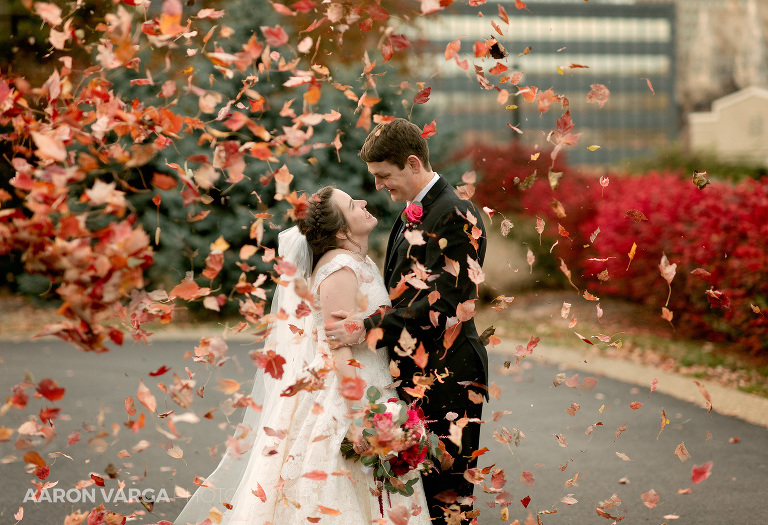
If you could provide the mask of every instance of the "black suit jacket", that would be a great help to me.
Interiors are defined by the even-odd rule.
[[[397,236],[402,224],[401,217],[396,220],[389,237],[383,278],[391,291],[397,286],[402,276],[411,272],[414,259],[430,270],[433,280],[427,280],[428,289],[422,291],[408,285],[402,294],[393,300],[393,309],[383,314],[379,313],[365,320],[366,330],[377,326],[383,329],[383,338],[378,345],[388,347],[390,357],[399,364],[401,384],[398,391],[403,399],[411,401],[411,397],[403,388],[413,386],[413,374],[432,375],[450,373],[447,377],[437,380],[427,392],[422,404],[426,413],[451,410],[459,412],[461,408],[474,404],[469,397],[469,388],[486,397],[486,389],[468,386],[468,382],[487,386],[488,362],[486,349],[479,341],[473,318],[462,323],[459,333],[449,348],[444,347],[445,324],[448,317],[457,317],[457,306],[463,302],[476,297],[477,285],[469,278],[467,257],[482,265],[485,255],[486,235],[480,214],[472,203],[457,196],[454,188],[441,176],[421,202],[423,209],[422,222],[407,228],[421,230],[426,244],[411,246],[403,236]],[[396,355],[395,350],[404,328],[423,345],[428,353],[427,366],[423,369],[417,366],[412,357]],[[482,231],[474,247],[468,235],[474,226],[465,220],[469,211],[476,219],[476,226]],[[447,257],[459,263],[460,271],[457,278],[444,270]],[[428,295],[433,290],[440,292],[440,298],[430,305]],[[437,327],[430,320],[430,310],[439,313]],[[446,244],[441,248],[441,238]]]

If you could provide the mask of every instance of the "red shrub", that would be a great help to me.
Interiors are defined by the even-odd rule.
[[[674,312],[674,324],[679,330],[716,340],[736,341],[755,353],[768,348],[768,240],[768,179],[743,181],[737,185],[717,181],[700,191],[687,176],[671,173],[651,173],[641,176],[610,175],[608,185],[603,188],[598,176],[566,172],[555,190],[550,188],[545,176],[526,191],[520,192],[520,200],[514,208],[546,220],[545,234],[558,243],[552,252],[554,257],[563,259],[571,271],[576,285],[597,295],[604,294],[625,298],[658,307],[660,313],[670,291],[658,268],[663,254],[677,266],[668,308]],[[504,210],[498,191],[484,186],[489,178],[483,177],[478,184],[478,194],[490,196],[485,205]],[[555,199],[563,205],[566,215],[558,218],[551,205]],[[648,219],[637,222],[626,214],[632,209],[640,212]],[[729,307],[708,295],[722,292]],[[637,247],[632,262],[628,257],[634,243]],[[568,233],[567,238],[559,232],[558,224]],[[599,232],[591,243],[590,238],[599,227]],[[752,304],[762,311],[753,311]]]

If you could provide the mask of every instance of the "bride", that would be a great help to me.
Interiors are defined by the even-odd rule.
[[[350,525],[401,522],[426,525],[430,520],[420,478],[415,483],[413,496],[379,492],[373,472],[358,461],[343,458],[339,448],[350,427],[349,413],[357,403],[343,397],[339,387],[348,379],[360,378],[383,393],[383,399],[398,397],[394,389],[386,387],[392,382],[386,348],[372,352],[364,342],[350,346],[338,346],[328,341],[322,328],[335,310],[357,311],[364,317],[390,302],[386,288],[375,263],[367,255],[369,235],[378,222],[366,209],[365,200],[354,200],[342,191],[328,185],[311,197],[307,217],[279,235],[279,254],[298,268],[293,278],[282,276],[288,286],[278,286],[272,308],[273,320],[282,309],[289,319],[275,322],[263,350],[275,350],[286,359],[280,380],[263,373],[256,379],[252,399],[257,403],[263,399],[262,412],[247,407],[244,420],[228,443],[228,451],[213,474],[198,489],[174,523],[178,525],[220,523],[257,525],[317,522]],[[315,302],[312,315],[296,317],[297,308],[307,296],[306,278]],[[296,384],[311,385],[290,396],[279,395]],[[404,482],[420,474],[414,470],[402,478]]]

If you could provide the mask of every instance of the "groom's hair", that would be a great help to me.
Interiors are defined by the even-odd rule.
[[[427,141],[421,135],[421,130],[418,126],[403,118],[397,118],[392,121],[378,124],[367,137],[359,153],[360,158],[365,162],[381,162],[388,161],[402,170],[405,166],[409,155],[415,155],[427,170],[431,171]]]

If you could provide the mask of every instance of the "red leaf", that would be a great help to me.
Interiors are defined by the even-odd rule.
[[[94,474],[90,474],[91,479],[93,480],[96,485],[100,487],[104,487],[105,483],[103,478],[99,476]]]
[[[426,87],[417,93],[413,100],[417,104],[422,104],[426,103],[429,99],[431,92],[431,87]]]
[[[710,289],[705,291],[706,294],[711,306],[719,307],[728,309],[730,306],[730,301],[724,292],[718,290]]]
[[[284,372],[283,367],[286,363],[286,359],[271,349],[264,352],[251,353],[251,356],[258,366],[275,379],[281,379]]]
[[[164,365],[160,367],[160,368],[153,372],[149,372],[149,376],[153,377],[157,377],[162,375],[166,373],[171,369],[165,365]]]
[[[436,119],[429,124],[425,125],[425,126],[421,134],[421,137],[426,139],[431,137],[437,134],[436,127]]]
[[[45,379],[41,380],[36,389],[38,393],[50,401],[58,401],[64,396],[65,388],[59,387],[56,381],[46,377]]]
[[[45,424],[50,422],[56,418],[61,408],[46,407],[46,408],[40,410],[39,415],[41,422]]]
[[[527,508],[531,500],[530,496],[527,496],[521,500],[521,502],[525,509],[526,508]]]
[[[405,49],[409,47],[410,43],[408,39],[404,35],[400,34],[392,35],[389,38],[395,51],[400,51]]]
[[[692,474],[691,478],[693,482],[697,484],[703,481],[708,478],[711,474],[711,469],[713,465],[713,461],[710,461],[705,463],[700,466],[694,465],[692,469]]]
[[[272,47],[278,47],[283,45],[287,43],[289,39],[287,34],[280,25],[276,25],[274,28],[267,26],[261,26],[261,30],[265,37],[267,44]]]

